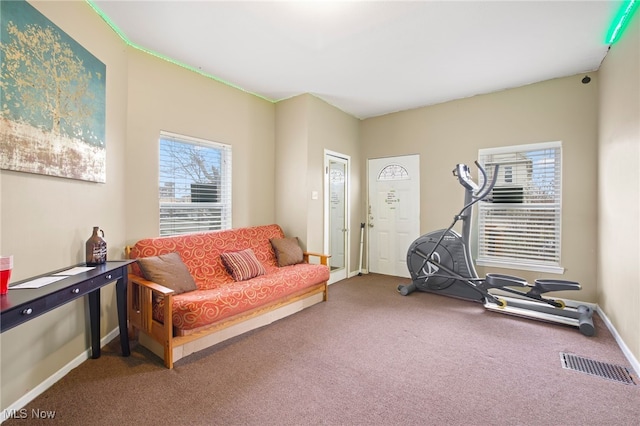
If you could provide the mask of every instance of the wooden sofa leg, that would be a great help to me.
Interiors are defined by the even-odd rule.
[[[165,366],[169,369],[173,369],[173,320],[171,307],[173,304],[173,300],[171,295],[169,295],[165,297],[164,314],[163,332],[164,348],[164,360]]]
[[[165,366],[169,369],[173,369],[173,349],[171,343],[172,342],[166,342],[164,346],[164,362]]]

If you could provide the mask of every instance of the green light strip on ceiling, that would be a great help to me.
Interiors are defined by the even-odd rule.
[[[622,5],[615,17],[607,33],[606,42],[608,44],[612,44],[618,41],[630,21],[633,14],[637,9],[640,2],[637,0],[629,0]]]
[[[100,8],[96,6],[92,0],[85,0],[88,5],[101,17],[122,40],[129,46],[133,48],[186,69],[197,73],[203,76],[214,80],[218,82],[270,102],[274,103],[275,101],[267,98],[258,94],[253,93],[246,90],[233,84],[223,80],[194,67],[185,64],[156,52],[152,51],[130,41],[124,33]]]
[[[112,29],[128,46],[169,62],[231,87],[273,103],[278,102],[248,91],[231,83],[195,68],[163,55],[145,48],[130,41],[126,35],[119,28],[101,9],[96,6],[92,0],[85,0],[89,5]],[[613,44],[619,40],[634,13],[640,4],[640,0],[629,0],[622,5],[611,24],[607,33],[606,40],[606,44]]]

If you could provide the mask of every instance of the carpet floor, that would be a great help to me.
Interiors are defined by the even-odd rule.
[[[118,339],[106,346],[100,358],[85,361],[24,408],[56,413],[53,422],[66,425],[162,424],[171,425],[640,425],[640,383],[632,372],[636,384],[626,384],[561,367],[560,352],[629,368],[629,363],[598,315],[593,316],[597,335],[587,338],[572,327],[543,323],[487,311],[479,304],[416,291],[405,298],[396,292],[397,285],[408,280],[369,273],[338,282],[329,287],[329,300],[291,316],[199,352],[177,362],[173,370],[165,369],[160,359],[135,342],[130,357],[120,357]],[[19,419],[8,419],[5,425],[26,424]]]

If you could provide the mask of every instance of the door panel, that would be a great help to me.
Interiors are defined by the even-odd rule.
[[[330,274],[329,284],[347,278],[349,265],[349,189],[349,157],[325,150],[325,226],[325,236],[324,251],[332,256],[329,258]]]
[[[407,250],[412,242],[419,237],[420,198],[419,155],[414,155],[377,159],[371,159],[368,164],[369,198],[368,232],[369,238],[369,272],[405,277],[410,277],[406,262]]]

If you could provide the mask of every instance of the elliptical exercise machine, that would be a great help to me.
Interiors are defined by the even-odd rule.
[[[494,311],[543,321],[552,322],[578,327],[580,332],[587,336],[593,336],[595,332],[592,317],[594,309],[585,305],[567,306],[563,300],[544,297],[545,293],[553,291],[578,290],[582,287],[578,282],[549,279],[536,279],[533,285],[521,278],[502,274],[486,274],[485,278],[478,277],[471,255],[470,238],[473,205],[487,198],[495,186],[498,174],[498,166],[495,166],[491,181],[487,181],[487,174],[477,161],[475,163],[483,177],[483,184],[481,188],[472,180],[469,167],[463,164],[456,165],[453,173],[465,190],[464,206],[448,228],[431,232],[416,239],[409,248],[407,255],[407,265],[413,282],[407,285],[399,285],[397,289],[400,294],[406,296],[416,290],[443,294],[449,296],[483,303],[485,308]],[[494,289],[518,296],[510,297],[490,293]],[[452,229],[458,221],[462,221],[462,235]]]

